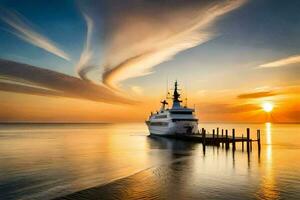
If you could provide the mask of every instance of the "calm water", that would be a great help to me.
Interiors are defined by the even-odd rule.
[[[71,194],[68,199],[127,199],[147,199],[250,199],[300,199],[300,124],[215,124],[210,123],[201,125],[209,130],[216,127],[229,128],[236,128],[237,133],[245,132],[245,127],[250,127],[255,137],[254,129],[262,129],[262,150],[260,156],[257,151],[257,145],[253,144],[253,153],[248,157],[246,152],[242,152],[239,144],[235,153],[222,148],[208,147],[204,153],[202,145],[182,142],[167,139],[147,137],[148,132],[144,124],[77,125],[0,125],[0,199],[10,200],[15,199],[50,199]]]

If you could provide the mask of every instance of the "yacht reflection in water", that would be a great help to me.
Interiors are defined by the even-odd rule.
[[[162,149],[167,149],[173,151],[174,153],[179,152],[185,151],[191,153],[192,153],[192,149],[193,150],[199,145],[196,143],[188,142],[179,140],[161,137],[153,135],[149,135],[148,138],[148,140],[149,148],[153,149],[157,148]]]

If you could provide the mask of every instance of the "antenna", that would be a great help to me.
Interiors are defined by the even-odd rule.
[[[166,81],[167,85],[166,83],[167,88],[166,99],[172,99],[171,94],[170,95],[168,84],[169,86],[168,81],[168,76],[167,78],[167,83]]]
[[[186,100],[185,105],[187,108],[188,104],[188,85],[186,79],[185,81],[185,97],[186,95],[185,102]]]
[[[168,77],[167,75],[166,86],[166,99],[168,99],[169,90],[168,87]]]

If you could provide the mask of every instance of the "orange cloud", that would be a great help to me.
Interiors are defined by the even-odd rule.
[[[232,104],[227,104],[211,103],[208,103],[204,104],[200,104],[202,105],[198,107],[200,112],[207,113],[221,114],[224,113],[239,113],[256,111],[261,109],[260,106],[252,104],[236,104],[238,105]]]
[[[277,95],[279,95],[270,91],[266,91],[264,92],[260,92],[246,93],[238,95],[238,98],[243,99],[259,98],[268,97]]]

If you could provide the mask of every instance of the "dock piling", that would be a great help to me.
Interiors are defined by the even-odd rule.
[[[224,139],[224,130],[222,128],[221,135],[222,141],[221,139],[222,143],[222,148],[224,145],[223,141]]]
[[[202,139],[203,145],[205,148],[206,142],[206,131],[203,127],[202,135]]]
[[[226,128],[225,133],[225,137],[226,139],[225,144],[225,148],[228,149],[229,149],[229,140],[228,135],[228,131]]]
[[[250,146],[250,128],[247,128],[247,142],[246,140],[247,144],[247,151],[249,154]]]
[[[216,143],[219,148],[219,128],[217,128],[217,134],[216,138],[217,136]]]
[[[235,129],[232,129],[232,147],[234,152],[236,148],[235,144],[236,146],[235,139]]]
[[[244,152],[244,135],[242,133],[242,152]]]
[[[260,129],[258,129],[257,132],[257,142],[258,146],[258,150],[259,152],[261,147],[260,134]]]

